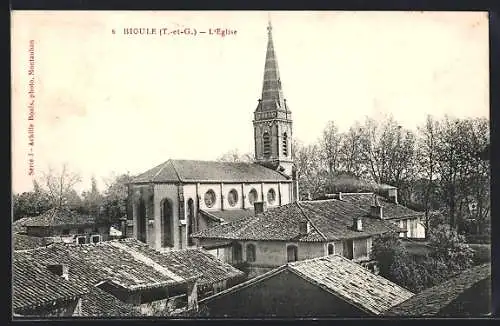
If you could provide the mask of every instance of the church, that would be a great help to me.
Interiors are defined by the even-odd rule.
[[[268,26],[268,39],[261,97],[254,112],[254,163],[183,160],[171,159],[135,177],[128,186],[128,204],[129,216],[133,216],[133,237],[160,251],[188,248],[195,245],[190,236],[211,226],[228,223],[235,219],[255,215],[254,206],[259,209],[279,207],[297,201],[298,197],[298,184],[292,156],[292,119],[290,110],[284,98],[272,36],[272,27],[270,22]]]

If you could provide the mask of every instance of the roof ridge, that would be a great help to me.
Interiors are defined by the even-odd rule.
[[[184,181],[181,177],[174,163],[174,160],[170,159],[172,160],[169,160],[169,161],[171,164],[175,173],[177,176],[179,181],[183,182]]]
[[[328,239],[315,225],[305,213],[302,207],[301,208],[299,201],[295,202],[302,214],[309,222],[314,229],[325,239],[323,240],[328,240]]]
[[[164,266],[156,262],[152,259],[144,254],[133,249],[119,242],[110,242],[109,245],[122,250],[126,252],[139,261],[151,267],[155,270],[161,273],[162,275],[167,276],[178,282],[182,282],[186,280],[185,279],[174,273]]]
[[[215,298],[231,293],[235,291],[238,291],[252,285],[275,275],[283,271],[288,268],[288,263],[275,268],[263,274],[257,276],[227,289],[205,298],[199,301],[199,303],[210,301]]]

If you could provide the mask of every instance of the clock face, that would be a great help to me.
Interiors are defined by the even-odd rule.
[[[205,193],[204,198],[205,205],[209,208],[213,207],[215,203],[216,199],[216,196],[215,192],[211,189]]]

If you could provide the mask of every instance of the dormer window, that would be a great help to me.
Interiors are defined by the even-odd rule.
[[[84,236],[80,236],[75,240],[77,240],[77,244],[85,244],[86,242],[86,237]]]
[[[101,236],[99,235],[94,235],[92,236],[91,237],[91,243],[97,243],[101,242]]]

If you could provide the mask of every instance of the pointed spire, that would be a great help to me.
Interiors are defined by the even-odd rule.
[[[279,70],[272,37],[272,26],[270,17],[269,16],[267,29],[268,33],[268,39],[265,63],[264,76],[261,101],[259,103],[257,110],[262,111],[274,110],[278,109],[287,110],[280,79]]]

